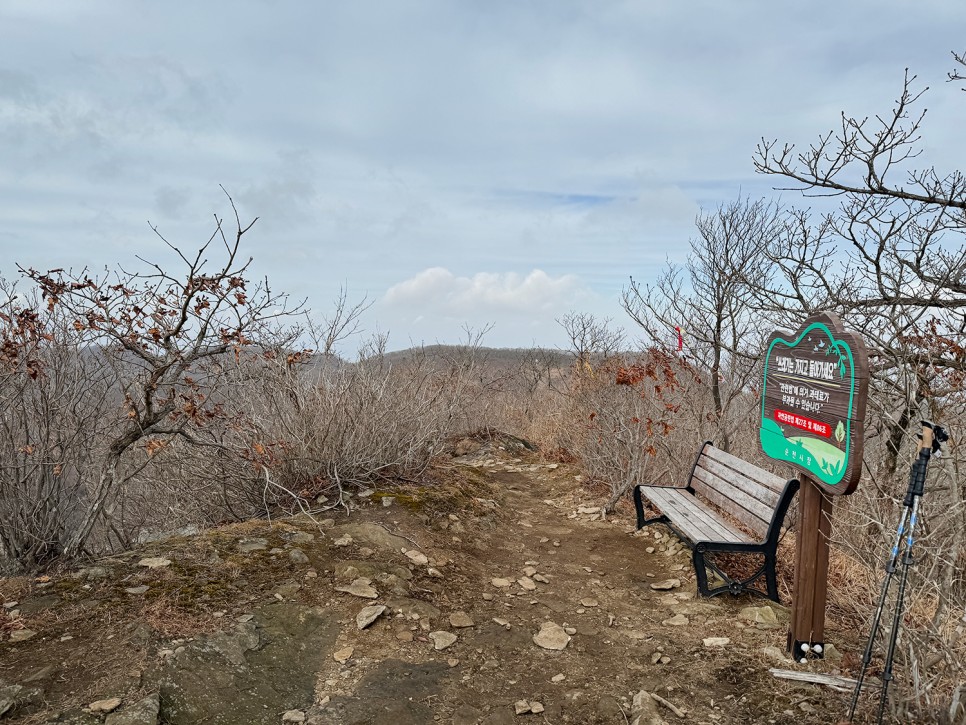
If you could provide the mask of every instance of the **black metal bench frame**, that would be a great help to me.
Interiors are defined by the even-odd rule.
[[[780,478],[740,459],[734,459],[733,465],[741,465],[742,471],[731,471],[736,477],[742,477],[742,484],[753,491],[757,485],[766,497],[778,500],[771,508],[772,514],[764,532],[759,525],[758,535],[765,534],[761,540],[756,540],[728,524],[703,500],[695,494],[704,493],[704,486],[695,487],[696,472],[714,444],[707,440],[699,450],[686,486],[673,488],[674,491],[686,492],[692,496],[681,501],[716,526],[723,535],[707,540],[687,534],[681,521],[674,521],[674,513],[663,510],[648,498],[649,503],[661,513],[653,518],[645,519],[643,501],[651,491],[655,497],[667,492],[669,487],[636,485],[632,491],[637,515],[637,530],[652,524],[662,523],[670,529],[691,549],[699,593],[706,598],[725,593],[736,595],[746,592],[780,602],[777,585],[776,559],[783,521],[794,496],[800,485],[797,479],[790,479],[779,488]],[[712,558],[715,553],[757,554],[764,557],[764,562],[752,576],[739,580],[734,579],[719,568]],[[708,568],[726,583],[712,589],[708,588]],[[765,590],[758,588],[753,584],[764,576]],[[775,485],[767,486],[754,478],[773,481]],[[765,523],[759,512],[757,523]],[[719,492],[712,492],[717,496],[728,496]],[[750,477],[747,473],[755,473],[755,478]],[[766,510],[756,506],[760,512]],[[722,500],[717,503],[728,504]]]

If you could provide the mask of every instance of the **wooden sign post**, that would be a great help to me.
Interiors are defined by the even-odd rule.
[[[799,504],[795,581],[788,646],[796,660],[810,654],[821,657],[824,650],[824,626],[833,495],[850,495],[858,485],[862,462],[863,434],[868,378],[868,361],[863,339],[845,330],[839,318],[831,313],[820,313],[809,317],[798,331],[790,335],[779,330],[770,336],[766,350],[761,409],[760,441],[763,452],[771,458],[789,463],[802,471]]]

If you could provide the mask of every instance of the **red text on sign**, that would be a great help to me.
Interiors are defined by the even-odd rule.
[[[829,424],[806,417],[801,416],[784,410],[776,409],[774,413],[774,418],[776,422],[786,424],[826,438],[830,438],[832,433],[831,427]]]

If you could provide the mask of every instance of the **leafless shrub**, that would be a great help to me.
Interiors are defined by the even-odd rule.
[[[259,360],[257,374],[248,374],[244,390],[245,418],[251,425],[246,455],[254,466],[263,468],[275,482],[309,506],[321,494],[330,499],[328,506],[345,505],[345,493],[384,481],[418,480],[447,437],[466,428],[466,411],[480,394],[480,346],[478,337],[442,358],[414,349],[405,361],[394,364],[386,353],[383,337],[366,342],[354,363],[331,356],[272,351]],[[249,481],[249,500],[257,494],[265,497],[264,481]],[[269,496],[274,500],[280,486],[274,486]]]

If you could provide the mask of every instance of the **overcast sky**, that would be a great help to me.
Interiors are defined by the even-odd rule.
[[[147,223],[187,249],[207,239],[213,214],[228,212],[219,184],[233,195],[243,216],[261,218],[245,241],[256,272],[324,315],[343,284],[352,299],[374,300],[364,325],[390,334],[390,347],[459,340],[463,327],[495,326],[486,339],[493,346],[562,345],[557,319],[572,309],[623,320],[618,298],[630,275],[645,282],[667,261],[682,260],[697,212],[746,195],[770,195],[773,180],[755,176],[750,158],[761,136],[806,143],[835,124],[841,111],[859,115],[888,111],[908,66],[929,86],[925,163],[962,165],[963,93],[944,81],[953,64],[949,51],[966,49],[966,5],[959,0],[813,2],[540,0],[295,2],[94,0],[0,0],[0,275],[16,277],[16,263],[37,268],[129,265],[136,255],[174,263]]]

